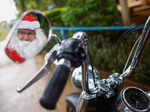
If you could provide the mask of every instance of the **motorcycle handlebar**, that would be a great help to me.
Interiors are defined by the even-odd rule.
[[[63,65],[56,65],[55,69],[51,78],[49,81],[47,86],[45,90],[43,95],[40,100],[40,103],[44,108],[49,109],[51,110],[56,108],[56,103],[57,103],[60,96],[63,90],[68,78],[70,70],[67,66]]]

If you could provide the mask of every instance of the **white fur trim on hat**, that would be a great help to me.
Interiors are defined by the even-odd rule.
[[[38,21],[32,21],[34,22],[26,21],[20,21],[22,22],[18,25],[17,29],[29,29],[34,30],[41,27],[40,26],[40,25]]]

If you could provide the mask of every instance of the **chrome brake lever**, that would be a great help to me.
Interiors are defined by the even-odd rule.
[[[55,50],[52,54],[52,52],[48,53],[45,57],[45,63],[41,68],[32,79],[31,77],[31,80],[27,81],[24,85],[23,87],[19,88],[17,88],[17,92],[19,93],[23,92],[23,91],[31,86],[36,82],[46,75],[47,75],[50,70],[50,67],[53,62],[56,58],[56,53]]]

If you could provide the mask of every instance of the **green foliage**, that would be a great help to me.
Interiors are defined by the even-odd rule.
[[[45,18],[39,14],[37,14],[35,15],[40,24],[40,28],[42,28],[44,32],[47,36],[48,38],[48,35],[50,27],[49,22],[48,23],[47,18]]]
[[[55,26],[63,26],[64,24],[62,20],[61,19],[61,13],[62,13],[68,10],[68,7],[65,7],[61,8],[55,8],[52,10],[48,10],[44,11],[46,15],[54,27]]]
[[[51,3],[51,1],[49,0],[12,0],[14,1],[16,6],[19,13],[18,16],[20,16],[24,11],[29,10],[33,10],[34,9],[42,11],[47,10],[47,9]]]
[[[120,18],[118,15],[118,11],[117,11],[115,2],[114,2],[111,0],[104,1],[102,0],[67,0],[67,1],[62,3],[63,5],[64,6],[60,5],[60,0],[58,3],[57,0],[52,2],[57,6],[53,10],[45,11],[45,12],[48,17],[52,22],[55,27],[55,25],[58,26],[103,26],[110,25],[108,26],[114,25],[118,20],[119,22]]]
[[[150,42],[150,40],[148,40],[147,44],[146,44],[143,52],[139,63],[138,64],[134,74],[132,77],[133,79],[139,82],[142,82],[149,85],[150,83],[150,57],[149,59],[150,55],[150,52],[149,54],[150,50],[149,48]]]
[[[58,0],[51,0],[53,5],[57,7],[61,7],[65,6],[65,5],[67,1],[65,0],[60,0],[62,1]]]
[[[117,16],[117,12],[115,3],[111,0],[104,1],[102,0],[81,0],[83,1],[75,0],[68,0],[68,2],[66,4],[69,8],[70,9],[62,13],[61,17],[66,27],[67,26],[99,26],[112,25],[116,22],[118,18],[114,18]]]
[[[115,44],[113,44],[110,38],[111,37],[103,37],[103,35],[99,34],[95,36],[93,36],[88,38],[89,42],[89,51],[91,55],[91,60],[94,66],[98,69],[102,71],[107,71],[105,72],[112,73],[114,71],[115,65],[114,63],[115,57],[113,56],[115,51]]]

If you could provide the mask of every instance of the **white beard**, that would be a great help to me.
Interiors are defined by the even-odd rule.
[[[21,56],[26,59],[32,58],[40,53],[40,52],[47,43],[48,42],[47,38],[41,29],[36,29],[36,39],[31,42],[27,41],[19,40],[16,34],[15,33],[15,38],[14,36],[10,42],[10,46],[9,44],[8,47],[13,48],[17,51],[20,55]]]

